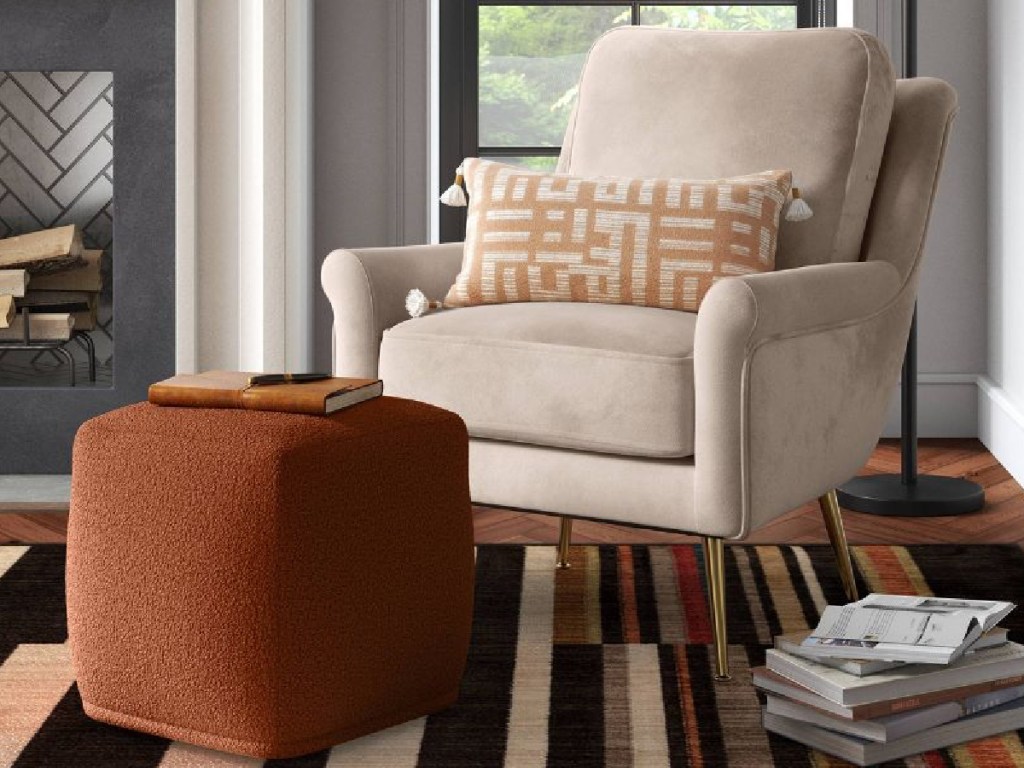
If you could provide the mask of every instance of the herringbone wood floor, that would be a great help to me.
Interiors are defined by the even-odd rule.
[[[971,478],[986,489],[987,505],[982,511],[968,516],[943,518],[881,518],[850,512],[843,514],[850,543],[1024,543],[1024,490],[976,439],[948,440],[921,440],[919,455],[921,472]],[[558,517],[516,512],[478,507],[475,511],[477,543],[555,543],[558,533]],[[0,513],[0,543],[36,543],[65,541],[66,512]],[[747,541],[758,543],[824,543],[827,539],[816,503],[810,503],[781,517],[755,532]],[[574,543],[679,543],[697,540],[692,537],[578,520],[574,526]],[[864,473],[899,472],[899,445],[887,440],[878,445]]]

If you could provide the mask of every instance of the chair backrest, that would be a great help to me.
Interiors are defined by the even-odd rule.
[[[855,29],[824,29],[769,32],[704,32],[628,26],[608,33],[595,43],[582,70],[577,108],[570,122],[559,163],[560,171],[581,175],[672,176],[706,180],[770,169],[788,169],[816,214],[807,222],[782,224],[777,261],[778,268],[858,260],[891,120],[896,84],[888,54],[874,37]]]
[[[895,265],[906,280],[919,264],[953,119],[957,111],[957,94],[949,84],[939,79],[923,77],[898,81],[891,124],[862,248],[862,258],[866,260],[885,260]]]

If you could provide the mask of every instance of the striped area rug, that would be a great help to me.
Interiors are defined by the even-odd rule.
[[[711,682],[710,628],[702,583],[704,564],[700,549],[688,546],[609,546],[572,548],[570,571],[554,571],[552,547],[483,546],[478,549],[476,611],[472,649],[459,703],[450,710],[300,759],[267,761],[266,766],[305,768],[356,766],[363,768],[460,768],[464,766],[595,766],[657,768],[664,766],[825,767],[843,763],[761,730],[758,696],[749,683],[749,667],[760,664],[773,635],[814,626],[823,605],[843,600],[829,547],[729,546],[726,559],[734,683],[718,686]],[[84,716],[69,666],[63,599],[63,547],[0,547],[0,768],[115,768],[257,766],[265,763],[208,751],[92,722]],[[862,590],[1005,599],[1024,604],[1024,552],[1017,546],[945,546],[855,547],[854,558]],[[1024,766],[1023,731],[898,762],[915,768]],[[1013,638],[1024,641],[1024,610],[1018,610],[1007,622]]]

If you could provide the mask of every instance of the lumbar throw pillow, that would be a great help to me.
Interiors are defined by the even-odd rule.
[[[727,277],[773,270],[781,215],[791,190],[793,174],[779,169],[726,179],[702,180],[603,177],[586,178],[544,173],[479,159],[467,159],[461,168],[469,198],[466,238],[462,269],[443,303],[447,307],[526,301],[561,301],[630,304],[695,312],[714,282]]]

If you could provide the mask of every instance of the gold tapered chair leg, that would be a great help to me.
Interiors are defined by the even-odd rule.
[[[841,512],[836,493],[834,489],[819,498],[819,504],[829,537],[836,559],[840,577],[848,600],[852,602],[859,599],[853,568],[842,519]]]
[[[556,566],[559,569],[565,569],[570,567],[568,560],[569,554],[569,549],[571,542],[572,518],[566,517],[561,517],[557,559]]]
[[[704,536],[703,541],[705,555],[708,589],[710,601],[710,613],[715,650],[715,680],[721,682],[730,680],[726,618],[725,576],[724,567],[724,542],[722,538]]]

